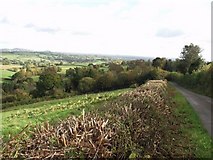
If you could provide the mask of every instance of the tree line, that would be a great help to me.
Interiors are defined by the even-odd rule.
[[[200,86],[204,86],[205,79],[203,78],[208,77],[208,82],[205,88],[209,88],[212,78],[208,76],[212,74],[212,67],[207,68],[210,64],[205,62],[200,54],[202,51],[198,45],[191,44],[184,46],[179,58],[175,60],[157,57],[151,61],[138,60],[124,61],[120,64],[111,62],[104,65],[105,69],[102,65],[96,65],[90,64],[85,67],[77,67],[68,69],[65,74],[58,73],[62,70],[58,66],[43,67],[43,69],[33,69],[29,68],[20,71],[13,75],[11,81],[3,83],[2,90],[3,95],[2,100],[3,103],[9,103],[8,105],[14,102],[25,100],[30,102],[36,99],[61,98],[72,95],[96,92],[111,90],[129,87],[136,87],[151,79],[166,79],[175,81],[187,87],[196,88],[200,88]],[[34,75],[39,75],[39,79],[36,83],[32,77]]]

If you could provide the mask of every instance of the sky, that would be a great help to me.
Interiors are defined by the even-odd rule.
[[[211,0],[0,0],[0,48],[20,48],[36,50],[45,50],[78,53],[91,53],[98,54],[121,55],[142,56],[153,57],[179,58],[183,47],[192,43],[198,45],[202,48],[202,56],[206,61],[211,61]]]

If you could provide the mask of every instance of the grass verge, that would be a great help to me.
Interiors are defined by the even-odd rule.
[[[180,93],[174,88],[170,86],[169,85],[169,89],[172,94],[172,99],[177,107],[175,108],[174,113],[177,116],[181,123],[181,131],[184,135],[190,139],[190,142],[194,149],[193,151],[195,155],[195,157],[200,158],[211,158],[212,156],[213,151],[212,147],[213,143],[212,144],[212,139],[203,126],[197,114],[189,103],[184,96]]]

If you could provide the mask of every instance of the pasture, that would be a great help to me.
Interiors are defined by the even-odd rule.
[[[11,76],[16,73],[11,71],[0,69],[1,76],[0,83],[1,83],[6,79],[11,79]]]

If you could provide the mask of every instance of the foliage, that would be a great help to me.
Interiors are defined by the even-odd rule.
[[[59,88],[62,84],[62,80],[60,75],[58,74],[54,68],[48,68],[40,75],[39,80],[36,85],[37,93],[33,96],[38,96],[51,95],[51,94],[55,88]]]
[[[196,71],[203,63],[204,62],[201,56],[202,55],[199,55],[202,51],[200,47],[198,45],[194,45],[192,42],[190,45],[185,45],[182,52],[181,53],[181,59],[180,64],[182,67],[181,72],[185,74],[186,73],[191,73],[195,70]]]
[[[95,80],[93,78],[89,77],[84,77],[79,81],[78,90],[82,93],[87,93],[93,91],[95,86]]]
[[[109,70],[111,71],[115,71],[113,72],[119,73],[125,70],[123,68],[121,65],[114,63],[109,63]]]
[[[161,68],[161,69],[165,66],[166,62],[166,58],[162,58],[158,57],[154,59],[153,58],[152,65],[152,66]]]
[[[210,65],[205,65],[200,69],[201,70],[195,71],[191,74],[185,74],[185,75],[181,73],[176,72],[172,72],[167,75],[167,79],[171,81],[174,81],[187,88],[191,89],[196,92],[212,97],[212,88],[213,80],[211,76],[212,76],[213,72],[213,64],[208,64]]]
[[[116,77],[114,73],[110,71],[106,73],[105,73],[99,77],[97,78],[96,83],[96,87],[95,85],[96,90],[102,91],[107,90],[108,90],[112,89],[115,83],[116,79]]]

